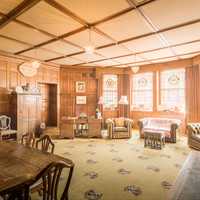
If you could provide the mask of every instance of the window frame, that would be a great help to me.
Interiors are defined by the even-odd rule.
[[[153,112],[154,110],[154,94],[155,96],[154,92],[155,90],[154,86],[154,82],[155,76],[154,71],[146,71],[148,72],[143,72],[135,74],[132,74],[131,81],[131,91],[130,89],[131,96],[130,94],[131,98],[131,111],[136,112]],[[142,74],[151,74],[152,76],[152,89],[147,91],[151,91],[152,95],[152,100],[151,98],[152,105],[150,109],[145,109],[148,107],[141,108],[132,106],[135,104],[133,104],[134,96],[133,97],[134,91],[137,91],[138,93],[138,90],[134,90],[134,76],[136,75],[140,75]],[[142,91],[141,89],[140,91]]]
[[[157,92],[158,98],[157,103],[157,107],[156,107],[158,112],[161,111],[168,111],[172,112],[183,113],[185,112],[186,100],[186,96],[185,92],[186,86],[186,71],[184,67],[179,67],[181,68],[166,69],[158,72],[158,79],[159,79],[157,83],[158,83],[158,87],[157,85],[158,90]],[[161,78],[161,74],[162,72],[171,71],[175,71],[178,70],[183,70],[185,72],[184,79],[185,77],[184,84],[183,83],[184,87],[185,88],[180,88],[178,89],[183,89],[184,91],[184,104],[183,108],[185,109],[181,109],[181,108],[174,105],[175,106],[165,105],[167,106],[162,105],[162,94],[161,90],[162,90],[161,82],[162,82]],[[176,110],[175,108],[176,106],[177,108]],[[172,108],[173,106],[174,108]]]
[[[107,74],[103,74],[102,83],[102,89],[103,103],[104,101],[103,106],[103,110],[116,110],[118,107],[118,100],[119,90],[118,92],[119,86],[119,78],[117,74],[113,74],[109,73]],[[104,77],[106,76],[110,76],[108,75],[112,76],[116,76],[117,80],[117,85],[116,90],[110,91],[112,90],[105,90],[104,87]],[[106,106],[105,103],[105,92],[112,92],[116,93],[117,101],[116,99],[116,104],[110,104],[110,106]]]

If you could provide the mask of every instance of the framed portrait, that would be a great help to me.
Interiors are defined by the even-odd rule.
[[[84,81],[77,81],[76,84],[76,92],[79,93],[84,93],[86,90],[86,85]]]
[[[76,104],[86,104],[86,96],[76,96]]]

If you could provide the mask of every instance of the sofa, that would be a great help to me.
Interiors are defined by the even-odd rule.
[[[179,129],[181,122],[182,121],[177,119],[161,118],[154,118],[148,117],[146,118],[140,119],[138,122],[140,137],[140,138],[144,138],[144,132],[164,132],[165,137],[165,141],[170,142],[176,143],[177,132]]]
[[[108,135],[110,139],[130,138],[132,135],[132,130],[133,120],[126,118],[120,117],[122,118],[111,118],[106,120]]]
[[[186,129],[188,136],[188,143],[189,147],[193,148],[197,150],[200,150],[200,123],[188,123],[188,124],[186,128]]]

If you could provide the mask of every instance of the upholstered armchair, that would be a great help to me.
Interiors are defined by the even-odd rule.
[[[106,121],[108,133],[110,139],[115,138],[130,138],[132,135],[132,130],[133,120],[125,118],[113,118],[111,119],[107,119]]]
[[[187,129],[188,139],[188,143],[189,147],[194,148],[198,150],[200,150],[200,123],[189,123],[187,126],[187,127],[186,131]]]

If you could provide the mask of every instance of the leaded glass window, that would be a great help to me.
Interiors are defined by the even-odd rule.
[[[175,111],[184,111],[185,109],[185,69],[176,69],[172,70],[162,71],[160,74],[160,104],[158,108],[159,109],[165,109]]]
[[[132,84],[132,109],[135,110],[148,111],[152,111],[153,109],[153,73],[151,72],[147,72],[149,73],[142,73],[133,75]]]
[[[108,74],[103,76],[103,92],[104,104],[104,108],[113,108],[117,107],[118,101],[118,79],[117,75],[112,75]]]

